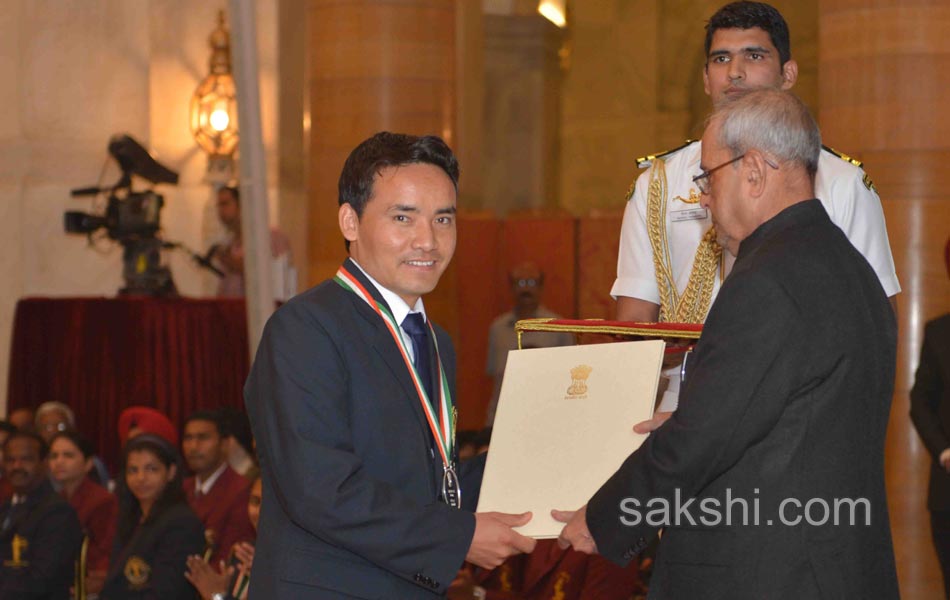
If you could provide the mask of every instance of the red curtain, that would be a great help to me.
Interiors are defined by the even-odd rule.
[[[230,406],[243,408],[242,388],[249,369],[245,306],[243,299],[61,298],[32,298],[20,300],[16,308],[9,375],[8,410],[25,406],[34,407],[52,399],[69,405],[75,412],[78,430],[91,440],[110,469],[115,468],[120,448],[117,431],[118,414],[129,405],[149,405],[165,413],[180,429],[184,418],[197,409]]]

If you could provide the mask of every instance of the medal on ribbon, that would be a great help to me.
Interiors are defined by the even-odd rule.
[[[451,394],[439,353],[438,342],[430,323],[425,323],[429,328],[430,336],[435,347],[439,378],[439,393],[438,404],[433,403],[426,392],[418,372],[411,360],[396,319],[384,304],[376,301],[365,288],[345,267],[341,266],[333,279],[342,287],[358,296],[380,316],[394,340],[407,368],[443,463],[443,477],[441,489],[442,500],[454,508],[461,508],[461,492],[452,453],[454,448],[455,426],[455,414],[451,399]]]

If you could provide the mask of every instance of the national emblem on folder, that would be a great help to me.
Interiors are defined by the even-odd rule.
[[[584,398],[588,390],[586,382],[593,369],[590,365],[579,365],[571,369],[572,382],[567,391],[568,398],[579,399]]]

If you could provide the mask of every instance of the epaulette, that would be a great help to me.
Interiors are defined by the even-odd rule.
[[[845,161],[850,163],[855,166],[861,168],[863,167],[863,163],[860,161],[851,157],[832,148],[822,144],[822,148],[832,154]]]
[[[823,149],[837,157],[863,170],[863,162],[855,159],[828,146],[822,145]],[[863,183],[867,189],[876,192],[876,188],[873,182],[870,178],[867,172],[863,172]]]
[[[673,154],[692,144],[696,140],[687,139],[683,145],[664,152],[643,157],[637,158],[636,161],[637,167],[642,169],[650,167],[652,165],[652,161],[658,158],[662,158]]]

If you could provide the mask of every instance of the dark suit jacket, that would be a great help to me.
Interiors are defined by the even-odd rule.
[[[66,600],[69,596],[69,589],[74,579],[74,562],[79,552],[82,539],[82,534],[79,521],[73,508],[60,496],[54,492],[49,481],[45,480],[40,486],[29,494],[14,516],[0,532],[0,600]],[[19,564],[12,564],[14,539],[17,535],[21,541],[22,548]],[[11,510],[10,499],[0,507],[0,524],[4,523]]]
[[[950,511],[950,475],[939,464],[939,457],[942,451],[950,447],[950,383],[950,313],[927,323],[914,385],[911,391],[911,416],[914,424],[925,445],[933,457],[927,505],[930,510]]]
[[[227,465],[208,493],[196,498],[194,476],[185,479],[183,485],[189,505],[205,526],[206,542],[209,536],[214,548],[210,563],[216,567],[222,560],[227,561],[233,546],[240,541],[254,543],[256,535],[248,515],[248,506],[250,482],[233,470]]]
[[[330,279],[284,304],[268,321],[245,390],[245,399],[258,447],[263,476],[263,498],[250,597],[271,598],[433,598],[443,594],[464,560],[474,532],[474,515],[450,507],[438,500],[443,470],[403,359],[382,320],[363,300]],[[454,395],[455,356],[451,341],[443,329],[435,327],[440,353]],[[381,303],[382,297],[349,260],[349,269]]]
[[[100,600],[194,600],[196,593],[194,588],[184,577],[187,556],[202,554],[204,547],[204,536],[202,523],[186,503],[170,506],[153,521],[140,526],[124,546],[120,546],[117,538],[105,584],[100,596]]]
[[[623,563],[643,549],[658,527],[647,522],[647,511],[666,502],[672,507],[697,498],[689,508],[691,521],[681,514],[664,532],[650,588],[651,597],[675,599],[897,598],[898,592],[884,486],[884,443],[895,374],[896,324],[894,314],[872,269],[815,201],[797,203],[762,225],[740,244],[737,260],[711,310],[687,372],[679,407],[670,420],[657,429],[590,501],[586,520],[601,553]],[[843,522],[840,526],[825,521],[821,501]],[[850,526],[850,504],[835,505],[835,499],[855,501],[856,526]]]

